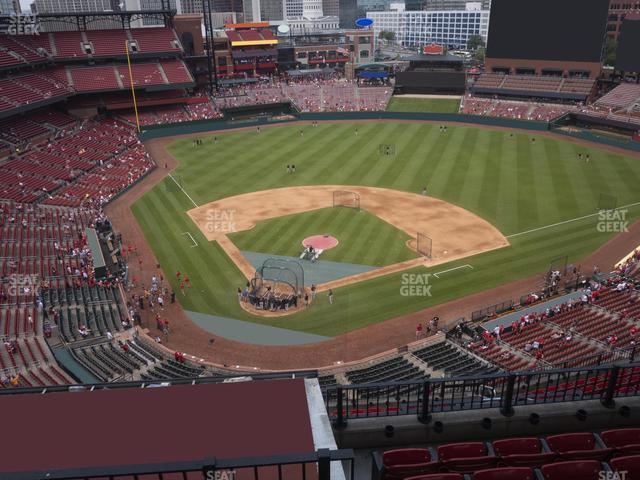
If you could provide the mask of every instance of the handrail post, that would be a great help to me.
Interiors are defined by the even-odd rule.
[[[614,397],[618,379],[619,378],[620,366],[614,365],[611,369],[611,373],[606,388],[604,396],[601,400],[602,405],[608,408],[612,408],[615,406],[615,402]]]
[[[514,414],[513,403],[513,397],[515,386],[515,375],[509,374],[507,380],[507,384],[505,393],[501,400],[501,406],[500,410],[502,415],[509,417]]]
[[[430,383],[428,379],[423,382],[422,401],[420,411],[418,418],[419,421],[424,424],[428,424],[431,420],[431,416],[429,413],[430,388]]]
[[[343,406],[344,402],[343,401],[343,386],[338,386],[336,390],[337,394],[337,418],[333,426],[337,429],[343,429],[346,427],[347,423],[344,417]]]
[[[330,453],[329,449],[318,449],[317,453],[318,457],[318,480],[331,480],[330,465]]]

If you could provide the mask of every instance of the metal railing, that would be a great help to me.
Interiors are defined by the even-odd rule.
[[[315,478],[319,480],[354,480],[354,452],[350,449],[320,449],[314,452],[264,457],[222,459],[216,458],[158,464],[149,464],[78,468],[78,469],[9,473],[2,473],[3,480],[33,480],[45,478],[49,480],[70,480],[81,479],[88,480],[108,478],[112,480],[138,478],[143,475],[146,480],[161,480],[166,477],[189,479],[198,477],[206,480],[244,478],[252,478],[256,480],[281,480],[291,478]],[[344,474],[333,475],[332,462],[340,462]]]
[[[640,363],[634,364],[599,366],[585,368],[533,371],[455,378],[430,379],[417,381],[360,385],[340,385],[327,388],[324,396],[328,414],[337,426],[342,426],[349,419],[406,415],[417,415],[420,420],[428,421],[432,413],[493,408],[500,408],[503,414],[510,415],[517,406],[588,400],[599,400],[605,405],[612,405],[614,398],[640,395]]]

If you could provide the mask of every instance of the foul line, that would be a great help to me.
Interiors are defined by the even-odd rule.
[[[466,268],[473,269],[472,265],[466,264],[464,265],[463,265],[445,270],[440,272],[435,273],[434,276],[439,279],[439,275],[442,274],[446,273],[459,269]]]
[[[507,238],[511,238],[535,232],[565,224],[566,224],[581,220],[595,216],[600,215],[600,211],[595,213],[560,222],[545,226],[521,232],[505,236]],[[618,207],[612,210],[620,210],[631,207],[635,206],[640,205],[640,201],[635,203],[629,204]]]
[[[189,232],[183,232],[183,235],[188,235],[193,243],[195,244],[191,246],[193,248],[198,246],[198,244],[193,237]]]
[[[190,196],[183,188],[175,179],[171,174],[168,174],[168,175],[173,181],[188,198],[197,209],[200,206],[196,204],[196,203]]]

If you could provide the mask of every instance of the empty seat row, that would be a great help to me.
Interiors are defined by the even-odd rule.
[[[374,465],[383,480],[398,480],[417,477],[421,475],[444,472],[477,475],[478,471],[500,467],[507,467],[529,471],[533,468],[541,468],[546,479],[545,471],[562,471],[567,472],[566,467],[557,467],[571,462],[583,462],[578,469],[584,468],[587,473],[596,465],[598,472],[602,470],[601,462],[608,461],[615,465],[619,459],[634,456],[635,470],[640,473],[640,428],[634,428],[606,430],[599,435],[587,432],[552,435],[545,438],[530,437],[496,440],[489,444],[482,442],[470,442],[440,445],[434,454],[429,448],[412,448],[391,450],[382,453],[374,452]],[[526,477],[511,476],[485,478],[524,478],[530,476],[523,470],[518,471]],[[572,474],[564,479],[599,478],[590,476],[581,477]]]

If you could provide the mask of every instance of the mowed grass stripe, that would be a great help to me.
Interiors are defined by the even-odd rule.
[[[455,204],[459,204],[460,194],[466,177],[472,151],[478,135],[478,130],[466,128],[460,130],[456,128],[450,128],[443,135],[447,136],[451,135],[455,138],[452,138],[443,154],[449,168],[447,174],[446,179],[444,180],[446,187],[443,193],[443,197],[448,201]]]
[[[403,155],[403,163],[402,170],[395,180],[391,185],[392,188],[401,189],[408,184],[408,191],[421,192],[424,186],[428,187],[427,183],[431,172],[429,164],[429,153],[437,140],[436,130],[432,128],[426,130],[419,128],[416,131],[417,147],[411,155]]]
[[[501,170],[500,153],[503,142],[503,133],[493,131],[488,135],[489,141],[487,151],[488,158],[486,162],[481,162],[485,165],[480,177],[479,188],[479,194],[477,200],[479,213],[485,218],[496,218],[499,201],[499,196],[494,194],[495,186],[501,184]]]
[[[546,170],[553,186],[554,202],[554,208],[557,215],[566,212],[577,215],[580,209],[577,201],[571,176],[567,169],[567,162],[563,160],[558,147],[558,143],[554,141],[545,141],[544,146],[546,154],[545,158],[546,162]]]
[[[415,193],[427,182],[429,195],[444,199],[458,188],[458,204],[464,208],[477,212],[508,235],[523,230],[520,208],[532,199],[539,218],[524,220],[530,229],[570,219],[594,212],[600,192],[616,194],[620,204],[640,201],[640,190],[633,185],[640,176],[640,161],[547,138],[530,145],[530,134],[501,132],[450,125],[447,133],[439,133],[437,125],[410,125],[388,122],[360,124],[358,138],[353,133],[356,124],[323,125],[305,130],[305,137],[294,143],[298,128],[289,126],[266,130],[259,136],[254,132],[219,135],[218,145],[211,145],[212,156],[201,147],[199,153],[183,143],[183,153],[174,153],[182,163],[177,172],[186,190],[201,203],[245,192],[290,185],[330,183],[387,186]],[[400,296],[401,275],[392,275],[336,290],[336,305],[330,306],[324,297],[308,311],[281,319],[252,318],[237,306],[235,291],[244,279],[215,242],[206,242],[184,212],[192,206],[184,194],[165,180],[157,186],[135,205],[134,211],[169,280],[177,270],[188,271],[201,288],[190,291],[184,303],[204,312],[327,335],[332,335],[528,276],[545,271],[552,256],[564,253],[576,261],[611,237],[595,231],[596,217],[512,238],[510,247],[439,266],[431,273],[470,262],[475,270],[447,275],[433,285],[433,298]],[[359,220],[347,221],[340,212],[325,216],[308,224],[308,228],[333,228],[342,243],[345,230],[354,240],[343,243],[354,248],[334,248],[335,255],[353,263],[368,262],[376,250],[376,258],[393,262],[400,254],[382,246],[397,234],[380,230],[363,236]],[[288,176],[284,169],[286,152],[292,152],[302,161],[300,174]],[[379,144],[396,144],[397,155],[391,159],[379,156]],[[469,130],[477,131],[474,149],[461,147]],[[589,152],[595,168],[577,160],[577,151]],[[183,232],[190,231],[201,246],[193,248]],[[361,236],[372,244],[364,249],[355,248]],[[299,254],[301,238],[290,238],[291,244]],[[451,171],[462,167],[468,159],[466,172]],[[638,217],[639,209],[631,211],[633,219]],[[353,262],[354,251],[363,257]],[[289,227],[283,231],[290,234],[294,227]],[[189,189],[197,186],[197,195]]]
[[[407,125],[405,129],[399,133],[395,146],[396,157],[389,158],[384,169],[381,169],[380,184],[387,186],[392,187],[399,176],[404,165],[410,161],[414,157],[417,150],[420,145],[419,138],[420,132],[416,125]]]
[[[517,203],[517,219],[518,231],[529,229],[539,224],[540,214],[537,208],[537,195],[544,192],[536,192],[535,177],[537,173],[534,168],[531,152],[532,139],[521,136],[517,137],[517,186],[518,190]]]

